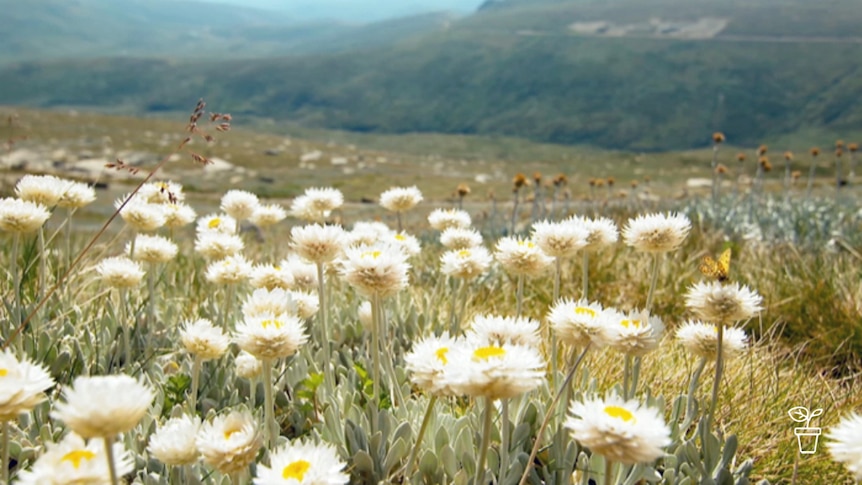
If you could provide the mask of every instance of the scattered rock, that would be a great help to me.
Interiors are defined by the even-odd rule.
[[[229,162],[223,159],[217,158],[211,158],[210,161],[211,163],[204,166],[204,173],[219,173],[229,171],[234,171],[235,166]]]
[[[323,153],[317,150],[303,154],[300,158],[300,162],[307,162],[316,161],[322,158]]]
[[[710,188],[712,185],[712,181],[707,178],[691,178],[686,181],[686,187],[689,189],[695,189]]]
[[[332,158],[331,159],[331,165],[344,165],[348,164],[348,159],[344,157],[334,157]]]

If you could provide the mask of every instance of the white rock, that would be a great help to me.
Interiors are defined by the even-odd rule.
[[[331,159],[331,165],[344,165],[348,164],[348,159],[344,157],[334,157],[332,158]]]
[[[690,189],[710,188],[712,185],[712,180],[705,178],[691,178],[686,181],[686,187]]]
[[[234,170],[234,165],[227,161],[223,159],[219,158],[211,158],[210,161],[211,163],[204,166],[204,173],[216,173],[230,171]]]
[[[322,158],[323,153],[317,150],[303,154],[300,158],[300,161],[305,162],[317,161]]]

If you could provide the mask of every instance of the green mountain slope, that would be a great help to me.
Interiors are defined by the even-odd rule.
[[[0,70],[0,103],[21,103],[41,106],[92,105],[142,110],[184,109],[202,95],[229,111],[297,120],[315,126],[362,131],[503,134],[561,143],[584,143],[615,148],[654,150],[702,146],[712,131],[723,130],[734,143],[748,144],[800,130],[821,129],[847,133],[862,126],[862,112],[854,107],[862,92],[862,44],[851,27],[862,22],[862,5],[850,0],[828,0],[829,9],[814,9],[800,0],[716,3],[697,0],[526,1],[498,0],[444,30],[381,47],[327,55],[218,63],[139,60],[15,64]],[[720,32],[706,38],[673,38],[677,23],[693,22],[704,17],[720,18],[726,24]],[[568,27],[574,22],[635,26],[624,36],[577,34]],[[659,28],[650,27],[651,19],[662,19]]]

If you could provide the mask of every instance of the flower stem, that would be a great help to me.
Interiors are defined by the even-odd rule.
[[[13,280],[13,292],[14,302],[13,317],[11,320],[11,327],[8,334],[14,336],[13,332],[21,323],[21,318],[23,311],[21,300],[21,280],[18,269],[18,256],[20,245],[20,234],[16,232],[13,238],[13,243],[11,252],[10,269]],[[16,338],[16,344],[18,349],[19,357],[24,357],[23,340],[23,333]]]
[[[550,357],[551,363],[551,376],[552,388],[556,390],[557,371],[558,359],[558,346],[555,332],[551,329],[550,325],[546,322],[546,328],[549,335],[549,339],[551,347]],[[559,297],[561,272],[561,262],[559,256],[555,260],[555,269],[554,290],[552,303],[557,301]]]
[[[548,407],[541,425],[536,435],[536,439],[532,449],[522,476],[519,485],[525,485],[537,455],[542,442],[542,434],[549,424],[556,408],[563,394],[570,385],[572,379],[577,369],[587,353],[592,344],[588,344],[573,363],[565,380],[560,388],[557,392],[552,402]]]
[[[108,463],[111,482],[112,485],[119,485],[114,458],[113,449],[113,445],[114,437],[105,437],[104,440],[106,456]]]
[[[146,328],[151,329],[155,318],[155,284],[156,268],[155,263],[149,263],[147,273],[147,279],[148,301],[146,323]]]
[[[632,360],[631,356],[627,354],[624,361],[623,386],[623,399],[628,401],[629,397],[629,387],[631,371]]]
[[[335,365],[331,360],[331,353],[329,339],[325,290],[324,267],[322,262],[318,262],[317,267],[318,283],[319,313],[321,337],[320,343],[324,352],[324,376],[326,381],[334,386],[335,382],[331,366]]]
[[[517,294],[516,299],[517,297],[516,308],[516,317],[521,317],[522,311],[522,306],[524,287],[524,276],[519,274],[517,285]]]
[[[44,231],[45,231],[44,226],[39,229],[38,234],[39,253],[38,276],[38,282],[37,301],[41,300],[44,297],[46,284],[47,262],[46,247]]]
[[[490,434],[492,418],[493,404],[492,399],[485,397],[485,407],[483,417],[482,435],[474,481],[473,482],[474,485],[479,485],[481,484],[485,474],[485,464],[488,450],[490,446]]]
[[[683,423],[690,423],[694,418],[694,395],[698,386],[699,380],[707,362],[706,358],[701,357],[697,367],[692,375],[688,390],[686,414]]]
[[[127,306],[126,293],[122,288],[119,292],[119,297],[120,301],[119,305],[120,309],[119,324],[122,328],[123,334],[124,365],[130,365],[131,360],[130,329],[131,322],[126,321]]]
[[[605,485],[610,485],[612,482],[612,476],[611,478],[612,473],[613,463],[605,456],[605,469],[604,474],[603,481]]]
[[[514,235],[517,221],[518,208],[519,202],[519,194],[517,190],[514,193],[514,203],[511,218],[510,235]]]
[[[402,216],[400,211],[396,211],[397,221],[398,233],[402,232]]]
[[[502,410],[501,426],[500,469],[498,479],[501,479],[509,468],[509,458],[510,438],[509,429],[510,425],[509,408],[509,399],[505,397],[502,401],[501,412]]]
[[[810,197],[812,192],[815,174],[816,168],[816,157],[812,155],[812,161],[810,166],[806,188],[806,193],[805,197],[807,201]]]
[[[230,333],[230,320],[232,319],[233,305],[234,296],[235,292],[235,288],[233,284],[228,284],[226,290],[226,296],[225,309],[221,317],[221,324],[223,329],[225,333]]]
[[[272,372],[272,359],[262,359],[262,365],[264,384],[264,400],[265,428],[270,450],[275,450],[277,443],[277,438],[279,434],[274,416],[274,409],[273,390],[274,386]]]
[[[380,354],[380,345],[379,341],[381,328],[379,319],[380,303],[380,298],[376,293],[372,298],[372,344],[373,378],[373,400],[375,404],[372,416],[372,434],[377,432],[378,428],[378,416],[380,405]]]
[[[404,477],[411,476],[413,471],[413,467],[419,452],[421,443],[428,424],[429,424],[437,398],[437,395],[432,395],[428,403],[426,411],[417,436],[415,444],[410,456],[406,467],[404,470]]]
[[[709,430],[712,427],[716,408],[723,368],[723,334],[724,330],[723,325],[717,325],[717,351],[715,367],[715,379],[713,384],[712,395],[707,424]]]
[[[648,315],[651,310],[653,302],[654,294],[657,282],[659,269],[659,253],[655,253],[653,259],[652,272],[650,284],[646,302],[645,310]]]
[[[457,318],[456,311],[458,288],[458,280],[453,277],[448,277],[451,285],[451,291],[449,321],[450,332],[452,335],[456,335],[457,323],[456,325]]]
[[[9,434],[9,422],[4,419],[2,427],[2,473],[3,483],[8,484],[9,482]]]
[[[464,316],[466,308],[467,301],[469,290],[467,280],[462,280],[461,284],[460,293],[460,306],[457,323],[452,334],[450,334],[454,336],[460,333],[461,325],[463,321]]]
[[[195,356],[192,365],[192,377],[191,388],[189,398],[189,410],[192,415],[196,415],[196,409],[198,392],[199,388],[200,376],[202,365],[202,360],[197,356]]]
[[[582,298],[584,301],[588,301],[588,293],[589,271],[589,254],[587,251],[583,251],[582,274]]]

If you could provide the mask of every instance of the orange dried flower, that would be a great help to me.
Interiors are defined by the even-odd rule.
[[[713,141],[715,144],[719,144],[723,143],[726,139],[726,138],[724,134],[720,132],[714,132],[712,136]]]

